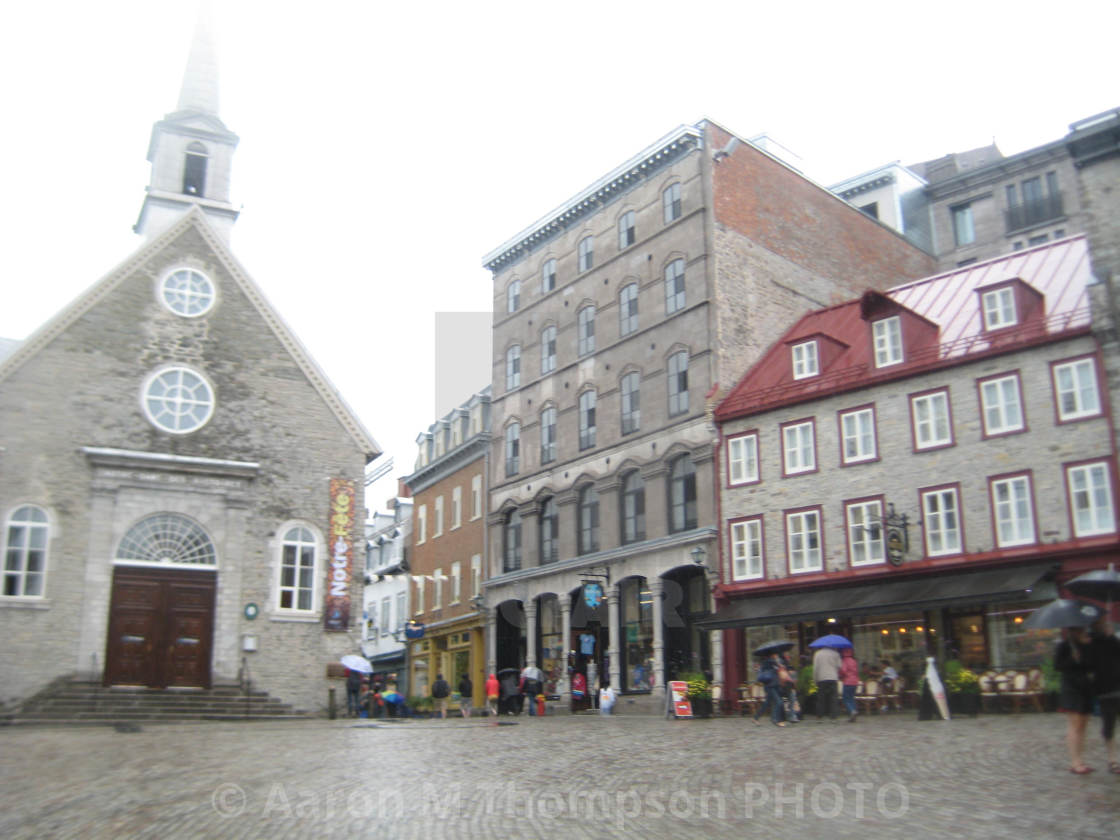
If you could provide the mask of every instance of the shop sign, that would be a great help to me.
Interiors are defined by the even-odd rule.
[[[670,681],[668,684],[670,692],[670,699],[672,703],[674,716],[678,718],[689,718],[693,717],[691,704],[687,697],[688,685],[687,681]]]
[[[405,635],[407,639],[413,640],[423,638],[425,634],[425,627],[422,623],[411,620],[405,625]]]
[[[350,617],[350,593],[349,589],[353,551],[352,538],[355,516],[355,498],[354,481],[333,477],[330,481],[330,517],[328,525],[328,544],[330,548],[330,561],[328,565],[325,610],[325,631],[344,632],[348,629]]]
[[[602,586],[597,583],[586,583],[583,587],[584,600],[587,606],[592,609],[597,609],[602,602],[603,592]]]

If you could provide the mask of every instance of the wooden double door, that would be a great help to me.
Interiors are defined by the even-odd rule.
[[[162,688],[173,686],[211,687],[210,667],[213,635],[216,572],[118,566],[114,570],[104,676],[105,685],[134,685]]]

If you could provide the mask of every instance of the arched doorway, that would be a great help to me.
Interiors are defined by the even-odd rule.
[[[495,644],[496,666],[499,671],[506,669],[522,669],[526,654],[525,613],[521,600],[511,600],[500,603],[496,609],[495,630]]]
[[[132,527],[122,539],[115,556],[104,677],[105,685],[138,685],[159,688],[173,686],[210,688],[217,559],[212,541],[200,525],[180,514],[162,513],[147,517]]]
[[[696,626],[696,622],[711,615],[710,587],[704,569],[697,567],[681,567],[663,574],[664,603],[663,609],[666,681],[680,678],[681,674],[689,672],[706,672],[711,670],[710,638],[709,632]]]

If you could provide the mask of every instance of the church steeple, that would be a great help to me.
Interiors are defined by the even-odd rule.
[[[239,138],[225,127],[218,115],[218,66],[211,32],[209,3],[204,0],[200,5],[198,19],[176,110],[154,125],[147,157],[151,164],[150,182],[134,231],[148,238],[159,233],[193,206],[199,206],[226,240],[239,213],[229,201],[231,161]]]

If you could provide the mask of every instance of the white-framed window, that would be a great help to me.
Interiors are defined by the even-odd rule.
[[[512,509],[506,516],[503,531],[503,572],[510,572],[520,570],[522,565],[522,518],[520,512],[516,509]]]
[[[618,221],[618,245],[620,251],[624,250],[634,244],[636,240],[636,216],[635,212],[631,210],[623,214]]]
[[[435,498],[434,507],[433,538],[440,537],[443,533],[444,503],[444,497],[440,495]]]
[[[520,423],[513,422],[506,427],[505,438],[505,476],[512,476],[518,474],[520,467]]]
[[[458,447],[462,442],[462,420],[460,416],[456,415],[451,424],[451,438],[450,445],[452,449]]]
[[[442,573],[442,569],[438,567],[434,569],[433,578],[433,601],[432,605],[433,609],[441,609],[442,605],[443,589],[443,583],[444,577]]]
[[[423,544],[427,538],[427,508],[426,504],[422,504],[417,508],[416,515],[417,519],[416,536],[416,544]]]
[[[952,432],[949,405],[949,397],[947,389],[910,397],[915,450],[922,450],[946,446],[952,444]]]
[[[852,566],[872,565],[885,562],[885,546],[882,511],[882,503],[878,500],[845,503],[847,527],[849,561]]]
[[[620,384],[621,404],[621,433],[625,435],[637,431],[640,427],[640,373],[633,371],[623,376]]]
[[[13,510],[7,520],[5,530],[3,587],[2,596],[8,598],[42,598],[46,592],[45,582],[47,570],[49,532],[49,519],[46,511],[34,505],[22,505]]]
[[[541,364],[540,371],[542,375],[549,373],[555,370],[556,366],[556,355],[557,329],[555,325],[549,325],[541,332]]]
[[[520,386],[521,354],[520,346],[514,345],[507,350],[506,357],[506,389],[511,390]]]
[[[670,417],[689,411],[688,371],[689,357],[687,351],[679,351],[670,356],[667,367],[668,383],[668,412]]]
[[[407,603],[408,595],[407,590],[396,593],[396,622],[394,626],[402,629],[406,621],[407,611]]]
[[[819,375],[818,346],[817,341],[813,340],[794,345],[791,349],[792,359],[793,378],[797,380]]]
[[[821,521],[820,511],[815,509],[786,513],[786,528],[789,570],[791,574],[822,570]]]
[[[470,565],[471,581],[470,588],[472,598],[481,594],[481,576],[482,566],[481,555],[476,554],[471,557]]]
[[[462,570],[460,561],[455,561],[451,564],[450,571],[450,598],[449,605],[458,604],[461,600],[461,584]]]
[[[596,443],[597,424],[596,419],[597,393],[593,390],[587,390],[579,395],[579,446],[581,450],[594,447]]]
[[[681,201],[681,184],[678,182],[671,185],[664,190],[662,194],[663,206],[663,215],[664,223],[667,224],[681,217],[682,210]]]
[[[927,491],[921,493],[922,507],[927,555],[931,557],[961,553],[962,548],[961,524],[959,514],[958,493],[956,488],[941,488]]]
[[[309,527],[295,525],[284,530],[281,545],[277,609],[285,611],[312,613],[316,612],[316,585],[318,577],[318,539]]]
[[[185,366],[168,366],[158,370],[145,380],[141,393],[141,403],[146,416],[151,423],[161,430],[173,434],[186,434],[197,430],[206,424],[212,416],[215,408],[214,390],[207,379],[200,372]]]
[[[992,330],[1015,325],[1017,320],[1014,291],[1010,286],[984,292],[981,296],[985,329]]]
[[[553,406],[549,406],[542,411],[540,417],[540,426],[541,430],[540,437],[541,448],[540,453],[541,464],[549,463],[555,460],[557,456],[557,409]]]
[[[578,355],[582,356],[595,352],[595,306],[589,305],[580,309],[577,317]]]
[[[839,412],[842,463],[846,465],[875,460],[877,456],[877,448],[874,407],[868,407]]]
[[[471,481],[471,520],[475,520],[481,517],[482,513],[482,479],[481,475],[474,475]]]
[[[546,294],[556,289],[556,280],[557,276],[556,269],[557,264],[555,258],[549,258],[543,263],[541,271],[541,282],[542,294]]]
[[[733,485],[753,483],[760,480],[758,452],[758,434],[753,432],[728,438],[728,484]]]
[[[393,626],[391,622],[391,610],[392,600],[389,596],[381,599],[381,618],[380,631],[382,636],[389,635]],[[403,611],[398,608],[398,615],[403,617]]]
[[[683,258],[678,258],[669,263],[666,267],[664,273],[666,308],[666,315],[670,315],[685,308],[686,300],[685,273],[685,262]]]
[[[788,424],[782,427],[783,453],[783,468],[785,476],[812,471],[816,470],[815,457],[815,445],[814,422],[810,420]]]
[[[956,246],[961,246],[973,243],[975,239],[975,231],[972,207],[969,203],[950,208],[952,222]]]
[[[516,312],[520,305],[520,280],[515,279],[509,283],[507,290],[507,312],[512,313]]]
[[[593,237],[587,236],[579,241],[578,246],[578,267],[580,272],[584,272],[590,270],[593,266],[594,259],[593,250]]]
[[[991,499],[996,535],[996,545],[1002,548],[1036,543],[1035,526],[1029,476],[1021,475],[990,480]]]
[[[1115,533],[1116,526],[1111,475],[1106,461],[1068,466],[1066,472],[1073,533],[1075,537],[1081,537]]]
[[[481,432],[482,428],[482,404],[480,403],[471,407],[469,417],[469,435],[473,437]]]
[[[451,498],[451,530],[461,527],[462,503],[462,486],[457,486],[453,488]]]
[[[211,280],[201,272],[190,268],[178,268],[165,275],[159,285],[159,299],[171,312],[186,318],[200,317],[211,309],[216,299],[215,288]]]
[[[1025,428],[1021,399],[1020,384],[1018,373],[985,379],[979,382],[982,415],[985,436],[995,436],[1021,431]]]
[[[1067,421],[1096,416],[1102,412],[1097,385],[1096,365],[1092,358],[1084,358],[1052,365],[1053,379],[1059,420]]]
[[[425,599],[426,577],[423,575],[415,575],[413,579],[416,589],[416,594],[414,606],[414,614],[421,615],[425,609],[424,605]]]
[[[875,358],[875,366],[879,368],[901,363],[903,359],[903,351],[901,333],[901,321],[899,316],[892,316],[873,322],[872,326]]]
[[[625,336],[637,330],[639,325],[638,314],[638,298],[639,288],[637,283],[629,283],[620,291],[619,298],[620,336]]]
[[[445,453],[445,430],[440,426],[436,431],[434,437],[434,454],[437,459]]]
[[[730,538],[732,553],[732,578],[736,581],[758,579],[763,576],[764,563],[763,522],[761,516],[737,522],[731,523]]]

